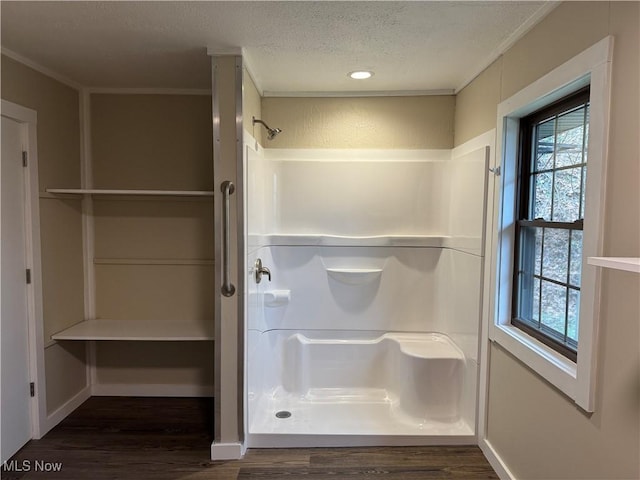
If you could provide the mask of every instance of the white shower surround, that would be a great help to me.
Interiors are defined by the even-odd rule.
[[[271,271],[274,281],[256,284],[250,274],[248,282],[247,367],[247,443],[248,447],[433,444],[472,443],[475,432],[482,264],[486,159],[485,148],[457,157],[449,150],[265,150],[246,147],[248,195],[249,270],[258,256]],[[394,351],[391,339],[400,336],[413,345],[450,345],[447,360],[426,357],[405,365],[402,382],[375,383],[379,366],[362,358],[384,358],[397,364],[402,341]],[[455,410],[442,417],[422,410],[417,399],[432,407],[443,390],[450,393]],[[426,374],[432,392],[407,401],[407,395],[425,382]],[[293,412],[289,419],[277,419],[274,414],[281,409]],[[263,298],[277,295],[280,301],[266,305]],[[343,369],[336,369],[335,358],[342,358]],[[306,382],[290,383],[293,377],[310,379]],[[302,358],[290,355],[294,344]],[[314,384],[311,378],[330,380]]]

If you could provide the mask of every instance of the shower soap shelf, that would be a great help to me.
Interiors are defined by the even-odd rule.
[[[347,268],[327,268],[326,270],[329,276],[338,282],[349,285],[361,285],[373,282],[374,281],[379,278],[383,270],[381,269],[369,269]]]
[[[269,290],[264,292],[264,305],[267,307],[277,307],[285,305],[290,302],[291,294],[290,290]]]

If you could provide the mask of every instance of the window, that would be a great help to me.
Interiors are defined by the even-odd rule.
[[[588,257],[601,256],[604,221],[605,178],[610,100],[610,86],[613,37],[607,37],[560,65],[503,101],[498,106],[496,146],[496,190],[497,214],[492,232],[490,261],[489,313],[492,321],[488,332],[489,338],[588,412],[594,412],[596,405],[596,374],[599,322],[599,271],[585,262]]]
[[[573,361],[577,360],[582,251],[582,238],[586,185],[589,114],[589,87],[520,119],[520,148],[517,193],[513,301],[512,324],[521,329]]]

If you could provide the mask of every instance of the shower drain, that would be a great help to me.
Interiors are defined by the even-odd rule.
[[[280,419],[283,419],[291,417],[291,412],[282,410],[284,411],[280,411],[276,412],[275,416]]]

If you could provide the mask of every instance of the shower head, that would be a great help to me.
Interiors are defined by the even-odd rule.
[[[266,129],[268,133],[267,138],[269,140],[271,140],[280,133],[283,131],[279,128],[271,128],[263,121],[254,117],[252,117],[252,122],[254,126],[257,123],[263,125]]]
[[[268,137],[267,135],[268,140],[271,140],[280,133],[283,131],[279,128],[275,128],[273,129],[268,129]]]

